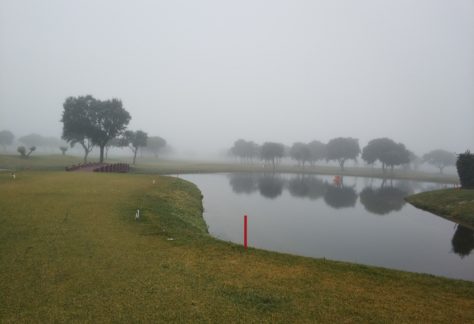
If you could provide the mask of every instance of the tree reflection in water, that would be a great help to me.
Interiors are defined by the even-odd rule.
[[[257,190],[257,175],[250,173],[233,173],[229,175],[229,182],[231,186],[234,193],[240,194],[242,193],[251,194]]]
[[[360,200],[365,209],[370,212],[375,214],[382,215],[388,214],[392,211],[396,211],[401,210],[405,203],[404,199],[409,193],[398,188],[394,187],[381,187],[377,189],[374,189],[370,187],[365,187],[360,194]]]
[[[278,174],[273,173],[269,174],[265,174],[258,179],[258,187],[261,195],[267,198],[273,199],[281,195],[283,190],[284,182],[282,178]]]
[[[341,208],[354,207],[356,203],[357,198],[357,194],[355,190],[351,187],[345,187],[344,185],[338,186],[331,185],[327,184],[324,196],[324,200],[328,206],[338,209]]]
[[[315,200],[323,196],[326,190],[326,183],[319,179],[313,176],[299,175],[289,180],[288,185],[288,189],[291,195],[295,197],[308,198]]]
[[[453,251],[457,254],[462,258],[466,256],[471,255],[470,254],[474,248],[474,230],[458,224],[455,232],[452,239],[452,245]]]

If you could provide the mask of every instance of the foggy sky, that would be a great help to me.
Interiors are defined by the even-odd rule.
[[[0,0],[0,130],[9,129],[19,136],[34,132],[50,136],[60,136],[62,104],[66,97],[90,94],[99,99],[120,98],[132,117],[129,128],[165,137],[177,150],[213,152],[231,146],[234,140],[242,138],[260,143],[269,140],[291,144],[296,141],[327,140],[340,136],[357,137],[362,147],[372,138],[387,136],[404,143],[419,155],[437,147],[459,152],[474,148],[474,0],[410,0],[244,1],[201,0],[197,1],[126,1]]]

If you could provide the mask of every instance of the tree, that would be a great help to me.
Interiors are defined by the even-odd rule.
[[[94,108],[97,104],[97,100],[88,94],[87,96],[71,97],[66,99],[63,105],[63,110],[61,122],[63,122],[63,129],[62,138],[70,144],[72,148],[78,142],[84,150],[84,162],[87,162],[88,155],[93,149],[94,145],[91,139],[93,112]]]
[[[474,189],[474,154],[471,154],[470,151],[466,151],[465,153],[459,154],[456,162],[456,166],[462,187],[462,188],[467,189]]]
[[[0,131],[0,145],[3,146],[3,149],[6,150],[6,147],[12,144],[14,139],[14,136],[12,132],[8,130],[4,130]]]
[[[369,164],[374,164],[378,159],[382,164],[382,168],[384,171],[386,166],[390,166],[393,170],[394,165],[399,165],[406,164],[410,162],[410,151],[407,150],[403,144],[394,142],[394,141],[388,138],[378,138],[370,141],[364,148],[362,152],[362,159]]]
[[[425,154],[423,157],[423,162],[425,162],[434,166],[438,168],[440,173],[443,173],[443,169],[448,166],[455,166],[456,162],[456,154],[441,149],[437,149]]]
[[[240,140],[235,141],[233,146],[230,150],[230,154],[235,156],[241,159],[242,163],[244,161],[251,162],[254,158],[258,156],[259,150],[259,146],[255,143],[252,141],[246,141],[242,139],[238,139]]]
[[[124,109],[121,100],[113,98],[115,99],[102,101],[98,101],[94,110],[92,122],[91,135],[90,137],[93,144],[99,146],[100,152],[100,162],[102,163],[104,159],[104,153],[105,147],[108,141],[121,134],[125,129],[131,118],[130,114]]]
[[[273,170],[275,170],[275,165],[281,158],[285,156],[285,148],[283,144],[279,143],[269,142],[267,142],[262,145],[261,150],[261,157],[264,161],[268,161],[272,162]]]
[[[319,141],[315,140],[307,144],[310,152],[310,162],[313,166],[317,161],[325,159],[326,157],[326,145]]]
[[[60,146],[59,149],[61,150],[63,157],[68,149],[68,147],[66,146]]]
[[[295,160],[304,167],[305,163],[310,161],[311,159],[311,153],[310,149],[308,145],[303,143],[297,142],[298,143],[294,143],[289,152],[290,157]]]
[[[463,258],[471,253],[474,248],[474,231],[471,229],[458,224],[456,227],[456,230],[454,234],[451,242],[452,242],[453,251],[457,254]]]
[[[167,144],[166,140],[158,136],[150,136],[152,137],[148,137],[147,143],[145,149],[153,154],[156,158],[158,157],[158,153],[163,150],[166,146]]]
[[[34,147],[32,146],[38,147],[45,146],[46,140],[46,138],[38,134],[34,133],[20,137],[18,140],[20,142],[25,145],[29,147]]]
[[[144,147],[148,144],[147,143],[148,134],[140,130],[137,131],[125,131],[123,137],[124,141],[127,145],[132,151],[134,155],[133,158],[133,164],[135,164],[136,160],[137,153],[140,147]]]
[[[360,154],[360,149],[358,139],[350,138],[342,138],[341,137],[332,139],[327,143],[326,148],[326,160],[336,160],[339,164],[342,170],[344,170],[344,164],[346,160],[351,159],[356,160],[358,155]]]
[[[32,152],[36,150],[36,148],[37,147],[33,146],[29,148],[29,152],[26,152],[26,148],[23,146],[19,146],[17,149],[17,150],[20,154],[22,158],[28,158],[31,154]]]
[[[124,146],[123,139],[115,137],[108,141],[105,147],[105,160],[109,159],[108,158],[108,153],[111,147],[122,147]],[[126,144],[125,146],[127,146]]]
[[[73,97],[68,97],[63,105],[64,109],[62,118],[63,126],[63,138],[72,144],[76,143],[80,143],[83,147],[85,151],[85,160],[87,159],[87,155],[95,144],[100,147],[100,162],[104,161],[104,151],[108,142],[122,133],[128,124],[131,118],[129,113],[124,109],[121,100],[115,99],[100,101],[89,95],[75,98]]]

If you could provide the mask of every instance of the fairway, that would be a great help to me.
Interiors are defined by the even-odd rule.
[[[7,173],[0,173],[0,322],[159,322],[283,322],[447,322],[466,323],[474,321],[474,283],[326,260],[306,258],[251,249],[246,251],[240,246],[216,240],[208,235],[202,216],[202,196],[197,186],[177,178],[143,174],[109,174],[37,171],[21,171],[13,181]],[[141,219],[135,220],[136,208],[140,208]]]

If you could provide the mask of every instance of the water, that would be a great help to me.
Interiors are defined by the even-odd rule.
[[[444,185],[403,180],[389,180],[349,177],[344,177],[341,185],[336,185],[332,176],[233,173],[235,174],[195,174],[182,177],[198,185],[204,196],[204,218],[209,227],[210,234],[220,239],[242,244],[243,238],[243,215],[247,214],[249,218],[249,246],[299,255],[345,261],[396,269],[426,273],[474,281],[474,231],[413,207],[404,201],[404,197],[413,193],[441,188]]]

